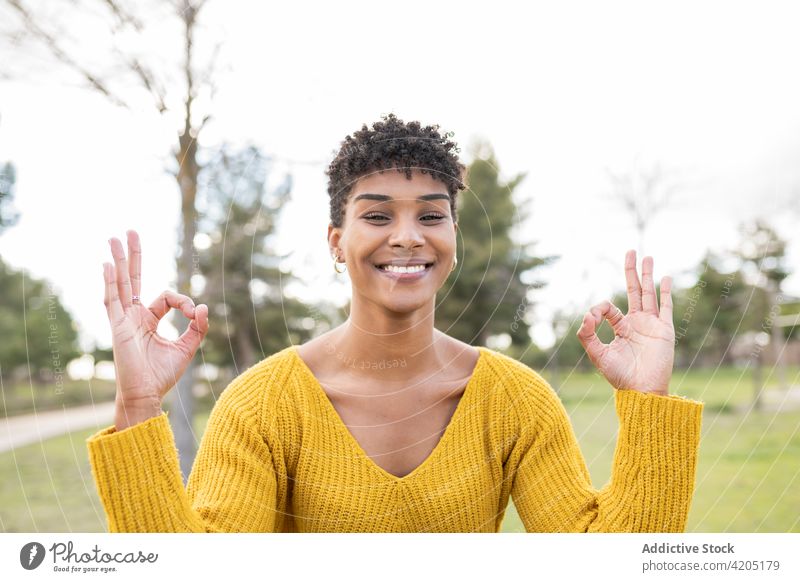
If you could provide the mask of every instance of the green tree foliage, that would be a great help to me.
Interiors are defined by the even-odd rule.
[[[14,187],[16,179],[16,174],[14,166],[10,163],[6,163],[0,166],[0,235],[7,228],[13,226],[17,221],[19,217],[18,213],[15,213],[11,207],[14,195]]]
[[[325,323],[324,310],[311,308],[303,303],[286,295],[283,290],[296,279],[290,274],[279,269],[280,258],[270,247],[281,209],[290,198],[291,179],[288,175],[278,187],[267,188],[272,164],[255,146],[233,151],[224,146],[204,167],[199,198],[201,219],[198,224],[198,232],[210,241],[210,246],[199,253],[198,266],[203,288],[198,301],[208,303],[210,311],[210,327],[204,346],[204,361],[220,366],[230,366],[238,373],[267,356],[293,343],[301,343],[310,338],[314,329]]]
[[[45,281],[32,278],[23,271],[14,270],[0,259],[0,358],[0,367],[5,382],[17,368],[26,374],[30,370],[30,375],[37,381],[59,380],[58,375],[64,377],[67,363],[81,354],[77,345],[77,330],[72,318],[62,305],[54,289]]]
[[[477,144],[474,160],[468,167],[467,189],[459,197],[458,235],[459,239],[458,265],[437,296],[436,327],[454,337],[471,344],[485,345],[489,336],[505,334],[510,335],[512,350],[526,349],[531,341],[528,329],[530,324],[531,292],[543,286],[542,282],[533,279],[531,272],[555,257],[538,257],[532,254],[533,243],[524,241],[520,243],[512,240],[512,229],[528,217],[526,205],[517,205],[511,196],[526,174],[520,174],[505,182],[501,181],[497,161],[489,144]]]
[[[709,251],[694,270],[694,282],[690,287],[674,290],[674,319],[676,335],[676,365],[681,367],[712,366],[733,362],[735,337],[757,328],[758,313],[767,302],[767,294],[763,288],[749,285],[740,269],[722,268],[723,258]]]
[[[783,296],[782,289],[783,282],[791,273],[786,262],[786,242],[762,219],[740,226],[741,242],[734,255],[741,263],[741,269],[755,290],[753,299],[747,306],[749,318],[747,329],[770,332],[770,323],[774,316],[796,312],[791,304],[791,299]],[[791,329],[774,328],[775,339],[779,340],[782,335],[787,337]]]
[[[783,281],[790,275],[786,261],[786,241],[780,238],[774,229],[762,219],[757,220],[740,226],[741,242],[735,254],[741,260],[743,268],[754,283],[774,292],[779,292]]]

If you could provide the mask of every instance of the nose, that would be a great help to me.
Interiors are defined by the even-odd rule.
[[[424,245],[425,241],[422,231],[422,226],[418,221],[416,217],[412,215],[400,216],[392,225],[388,243],[394,248],[404,248],[408,250]]]

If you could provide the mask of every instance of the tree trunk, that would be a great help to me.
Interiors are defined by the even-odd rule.
[[[785,342],[779,321],[780,315],[780,293],[776,291],[773,295],[773,311],[775,314],[772,318],[771,339],[774,361],[780,391],[786,391],[788,388],[786,378],[786,372],[784,363],[781,357]]]
[[[199,272],[198,263],[193,244],[196,233],[196,199],[199,169],[197,158],[196,131],[192,122],[192,107],[195,89],[192,68],[193,29],[196,11],[187,3],[185,8],[181,13],[185,26],[185,72],[187,86],[186,99],[184,105],[185,115],[183,132],[179,135],[179,145],[176,155],[178,170],[176,177],[181,193],[181,205],[182,231],[180,239],[181,253],[177,261],[177,286],[180,293],[191,297],[191,278],[195,271]],[[179,454],[181,471],[185,483],[191,471],[196,453],[196,440],[193,429],[194,403],[193,387],[194,383],[195,358],[193,358],[171,394],[171,405],[170,419]],[[184,331],[190,322],[180,311],[176,309],[173,320],[180,334]]]
[[[239,325],[236,332],[237,344],[239,348],[237,355],[239,359],[238,365],[241,370],[245,370],[249,368],[257,362],[255,349],[251,342],[247,327],[243,325]]]
[[[752,409],[757,411],[761,410],[761,397],[763,390],[762,359],[760,350],[755,357],[755,366],[753,370],[754,394]],[[760,349],[757,345],[756,349]]]
[[[555,317],[552,322],[552,329],[555,340],[553,352],[550,359],[552,374],[552,387],[556,393],[560,392],[560,383],[561,385],[559,370],[558,343],[558,325]]]
[[[177,178],[181,193],[182,205],[182,214],[181,253],[177,261],[177,288],[180,293],[191,297],[191,278],[196,267],[196,256],[193,243],[196,233],[197,216],[195,205],[199,169],[196,158],[197,144],[192,135],[190,118],[187,111],[186,125],[179,139],[179,150],[176,156],[179,166]],[[180,457],[181,469],[185,482],[190,474],[196,452],[196,440],[192,425],[194,413],[194,396],[192,390],[194,382],[195,358],[193,358],[182,377],[178,379],[177,386],[171,393],[171,404],[170,419]],[[173,321],[180,334],[191,322],[179,311],[175,309]]]

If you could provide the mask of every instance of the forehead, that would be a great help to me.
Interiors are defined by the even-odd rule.
[[[428,173],[424,174],[415,170],[411,172],[411,179],[406,178],[405,172],[401,172],[393,168],[382,172],[377,172],[361,177],[355,184],[348,198],[354,202],[360,195],[365,193],[386,195],[396,199],[407,198],[415,199],[423,195],[436,193],[448,195],[447,187],[445,183]],[[355,203],[369,202],[375,204],[375,200],[362,200]],[[447,200],[441,199],[435,202],[448,203],[449,195]]]

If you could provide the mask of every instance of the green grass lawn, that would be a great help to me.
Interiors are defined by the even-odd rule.
[[[732,369],[717,371],[695,370],[684,376],[679,370],[672,379],[671,392],[706,402],[695,493],[687,527],[687,532],[800,532],[800,411],[778,413],[766,411],[746,413],[740,407],[748,403],[752,393],[750,377]],[[95,429],[74,433],[0,454],[0,532],[31,531],[78,532],[105,531],[106,524],[103,509],[96,494],[87,458],[85,440]],[[603,486],[609,479],[618,423],[614,408],[612,388],[595,374],[576,374],[568,378],[562,374],[563,387],[558,391],[569,413],[596,488]],[[511,503],[504,519],[503,532],[525,531]],[[195,422],[196,434],[202,434],[208,417],[207,413],[198,414]],[[789,376],[797,381],[796,370]]]
[[[0,417],[19,415],[52,410],[61,410],[64,406],[69,407],[102,402],[113,401],[116,393],[116,385],[114,381],[100,380],[95,379],[90,381],[68,380],[59,385],[54,383],[34,385],[30,383],[22,383],[11,385],[4,384],[0,393]]]

